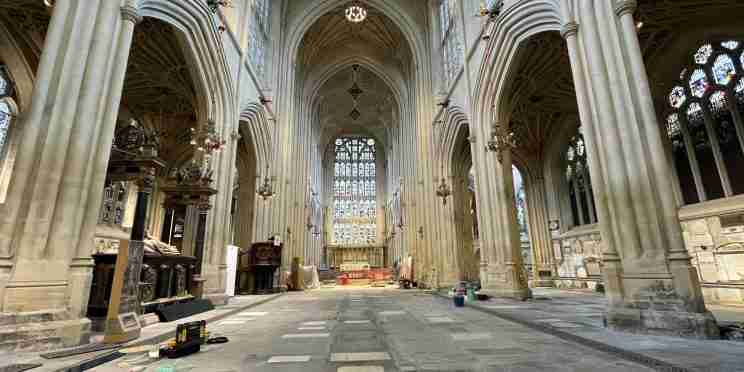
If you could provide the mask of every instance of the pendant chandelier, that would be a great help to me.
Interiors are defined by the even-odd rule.
[[[206,125],[195,128],[190,128],[190,144],[195,147],[196,147],[197,151],[204,153],[205,159],[210,159],[212,155],[220,152],[226,147],[226,141],[217,133],[215,122],[209,120]]]
[[[261,198],[265,201],[272,198],[275,194],[270,176],[269,175],[269,166],[267,165],[266,169],[266,173],[264,178],[263,183],[256,192]]]
[[[354,23],[358,23],[362,22],[366,19],[367,15],[367,10],[362,5],[360,1],[355,0],[346,8],[345,13],[346,19],[350,22]]]
[[[358,79],[359,65],[353,65],[352,68],[353,85],[348,91],[352,98],[354,103],[353,109],[349,115],[353,120],[358,120],[362,113],[358,110],[358,99],[360,95],[364,93],[364,92],[359,86],[357,82]]]

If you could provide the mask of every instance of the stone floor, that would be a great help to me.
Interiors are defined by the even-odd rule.
[[[618,350],[631,352],[636,356],[647,356],[680,367],[679,371],[722,372],[744,371],[744,344],[728,341],[697,341],[666,337],[619,334],[602,328],[603,297],[598,294],[539,289],[535,290],[535,300],[524,302],[494,300],[477,303],[479,307],[454,308],[451,300],[420,291],[391,289],[335,288],[288,294],[245,310],[247,299],[234,299],[229,308],[230,314],[208,324],[211,336],[226,336],[231,340],[228,344],[204,346],[200,353],[177,360],[148,361],[143,355],[128,356],[92,369],[101,372],[156,371],[161,367],[173,366],[178,371],[230,372],[234,371],[369,372],[402,371],[485,371],[513,372],[544,371],[595,371],[610,372],[666,370],[638,364]],[[744,314],[744,309],[726,307],[716,311],[717,316],[735,318]],[[595,342],[594,347],[566,336],[566,334]],[[58,371],[47,365],[31,371]],[[614,347],[615,354],[597,345]],[[172,324],[154,327],[174,328]],[[158,333],[152,327],[148,334]]]
[[[513,323],[474,309],[453,307],[450,301],[417,291],[385,290],[334,289],[290,294],[244,313],[233,316],[210,326],[211,335],[225,335],[231,340],[227,344],[205,347],[202,352],[176,361],[163,360],[148,366],[148,371],[155,371],[159,367],[173,365],[177,371],[187,370],[211,372],[246,371],[337,371],[341,372],[386,371],[500,371],[508,372],[531,371],[651,371],[646,367]],[[125,360],[117,360],[94,370],[104,372],[127,371],[133,366],[124,364]]]
[[[604,296],[593,292],[570,291],[546,288],[533,289],[533,300],[523,302],[501,299],[476,302],[475,306],[496,316],[501,315],[508,319],[515,319],[567,333],[587,340],[635,353],[694,371],[707,372],[729,372],[744,371],[744,343],[740,342],[718,340],[714,341],[695,340],[661,336],[635,335],[610,331],[603,327],[603,313],[606,303]],[[729,306],[708,306],[719,322],[744,322],[744,308]]]
[[[148,344],[170,336],[174,333],[176,324],[189,321],[205,320],[210,321],[223,318],[234,313],[277,298],[282,295],[254,295],[233,297],[228,306],[223,306],[211,311],[199,314],[170,323],[159,323],[151,325],[142,329],[140,338],[129,343],[129,345]],[[43,359],[39,353],[7,354],[0,353],[0,372],[4,371],[7,366],[17,363],[43,364],[42,366],[31,370],[31,372],[58,372],[66,371],[68,367],[78,365],[83,362],[95,359],[112,352],[111,350],[82,354],[56,359]]]

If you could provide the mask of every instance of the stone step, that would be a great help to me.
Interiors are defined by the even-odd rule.
[[[19,352],[42,351],[76,346],[89,341],[91,326],[89,319],[75,319],[73,320],[64,320],[37,322],[0,326],[0,352]]]
[[[43,310],[43,311],[16,313],[0,313],[0,327],[6,326],[19,325],[31,323],[37,323],[55,321],[69,320],[70,318],[69,312],[65,310]]]
[[[49,337],[45,338],[34,338],[21,341],[16,341],[0,342],[0,355],[3,353],[17,353],[34,352],[57,349],[65,347],[64,344],[63,339],[59,337]]]

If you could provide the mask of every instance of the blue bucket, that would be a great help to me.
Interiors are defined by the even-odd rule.
[[[455,307],[464,307],[465,301],[465,297],[461,295],[455,295],[453,298]]]

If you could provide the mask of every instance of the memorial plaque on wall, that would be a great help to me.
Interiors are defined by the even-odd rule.
[[[144,243],[140,241],[128,241],[124,240],[120,246],[116,262],[106,322],[104,343],[122,343],[139,337],[141,326],[139,322],[138,315],[140,305],[139,296],[139,284],[144,252]]]

